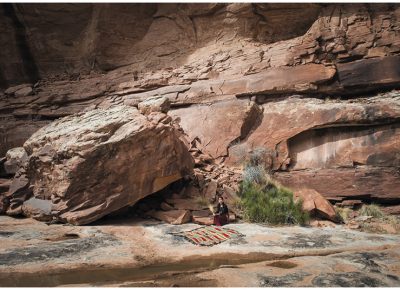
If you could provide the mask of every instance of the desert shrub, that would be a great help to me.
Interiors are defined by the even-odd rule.
[[[272,156],[273,154],[271,150],[264,147],[257,147],[251,150],[251,151],[246,143],[241,144],[240,142],[235,142],[237,143],[233,143],[229,150],[229,154],[234,158],[236,165],[251,166],[255,167],[260,166],[264,167],[264,169],[270,168],[272,164]]]
[[[377,224],[365,223],[361,223],[360,226],[361,230],[370,233],[375,233],[386,234],[388,233],[386,229],[384,229],[381,225]]]
[[[269,181],[258,183],[254,181],[244,180],[241,184],[239,194],[241,198],[241,203],[243,207],[243,214],[245,219],[250,222],[254,222],[272,224],[276,225],[281,224],[305,224],[309,219],[309,215],[302,210],[302,200],[294,201],[293,194],[290,190],[275,183],[268,178],[263,179]]]
[[[399,233],[400,229],[400,218],[396,216],[392,215],[386,215],[384,219],[388,224],[392,226],[397,233]]]
[[[385,215],[381,210],[379,206],[375,204],[371,204],[369,205],[363,205],[359,212],[360,215],[363,216],[371,216],[375,218],[380,218],[385,216]]]
[[[243,173],[243,182],[254,183],[261,184],[266,183],[268,182],[267,178],[267,174],[262,166],[256,166],[248,165],[244,168]]]
[[[262,147],[257,147],[253,149],[249,155],[249,165],[254,166],[263,166],[265,169],[266,165],[268,168],[271,164],[272,160],[272,151],[266,148]]]
[[[206,197],[202,196],[197,196],[195,199],[196,204],[200,205],[198,206],[207,207],[209,204],[209,202]]]
[[[336,214],[340,221],[345,222],[349,219],[350,213],[353,211],[349,208],[345,208],[347,207],[341,208],[343,207],[336,207],[335,205],[335,210]]]
[[[267,172],[265,167],[267,159],[272,157],[271,152],[265,148],[260,147],[254,149],[251,153],[248,159],[248,163],[244,167],[242,179],[238,194],[240,198],[239,205],[244,218],[248,221],[253,222],[264,223],[277,225],[282,224],[303,224],[307,223],[310,215],[302,210],[302,200],[294,201],[293,192],[274,181]]]
[[[248,148],[246,144],[235,143],[237,144],[233,144],[231,148],[230,146],[229,153],[232,157],[233,156],[236,161],[236,165],[241,165],[245,164],[248,152]]]
[[[385,219],[389,224],[393,226],[398,227],[400,226],[400,222],[399,218],[393,215],[387,215],[385,218]]]
[[[234,213],[239,217],[241,217],[243,216],[244,208],[242,200],[240,198],[236,198],[231,201],[231,208]]]

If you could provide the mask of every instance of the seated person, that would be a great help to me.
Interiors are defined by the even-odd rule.
[[[214,214],[213,212],[214,218],[214,225],[221,226],[227,224],[229,220],[229,214],[227,205],[224,202],[224,200],[222,196],[221,195],[218,199],[217,211]]]

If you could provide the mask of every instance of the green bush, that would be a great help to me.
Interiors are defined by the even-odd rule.
[[[385,216],[385,215],[381,210],[378,205],[374,204],[369,204],[371,205],[363,205],[359,213],[362,216],[371,216],[375,218],[380,218]]]
[[[244,218],[250,222],[266,223],[275,225],[284,224],[305,224],[309,219],[309,215],[302,210],[302,200],[294,201],[293,194],[289,189],[278,185],[269,178],[264,176],[260,182],[257,182],[255,178],[245,178],[240,186],[239,195],[241,198]]]

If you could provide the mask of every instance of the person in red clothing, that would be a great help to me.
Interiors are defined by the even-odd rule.
[[[214,225],[221,226],[227,224],[229,220],[229,213],[227,205],[224,202],[224,200],[222,196],[221,195],[218,199],[217,211],[214,214]]]

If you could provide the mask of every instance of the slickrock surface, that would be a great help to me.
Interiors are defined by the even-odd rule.
[[[149,281],[155,286],[160,285],[170,286],[174,284],[181,286],[199,285],[197,279],[211,281],[209,286],[363,286],[399,286],[400,235],[370,234],[346,229],[342,226],[317,228],[297,227],[269,227],[251,224],[229,224],[230,228],[240,231],[246,237],[233,239],[212,247],[200,247],[187,242],[184,238],[171,235],[170,233],[197,228],[195,224],[173,225],[141,220],[116,220],[80,227],[65,225],[49,225],[30,219],[15,219],[1,215],[0,220],[0,286],[13,286],[108,285],[136,283],[140,285]],[[190,276],[192,280],[180,279],[178,275]]]

